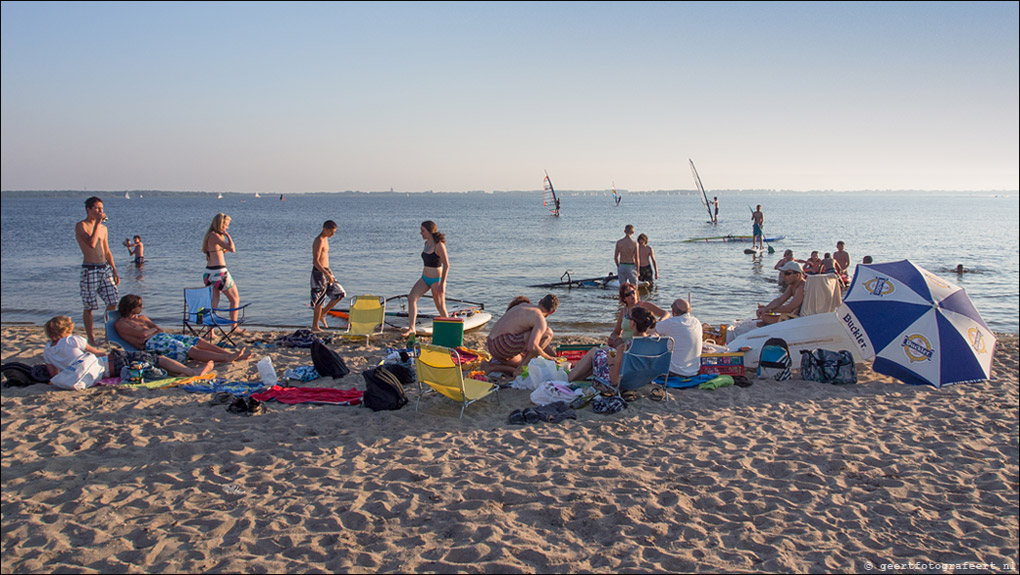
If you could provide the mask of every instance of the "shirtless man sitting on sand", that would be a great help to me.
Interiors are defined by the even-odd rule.
[[[510,308],[494,325],[486,341],[487,349],[498,363],[489,363],[488,370],[511,374],[534,358],[539,356],[556,361],[556,357],[549,349],[554,333],[548,326],[546,318],[556,311],[559,302],[555,294],[548,294],[536,305],[528,303],[521,303]]]
[[[113,324],[119,336],[136,348],[170,358],[181,363],[190,359],[201,362],[231,362],[248,358],[252,353],[243,348],[235,352],[229,351],[199,337],[167,334],[147,317],[141,314],[143,307],[141,297],[132,294],[122,297],[117,307],[120,318]]]

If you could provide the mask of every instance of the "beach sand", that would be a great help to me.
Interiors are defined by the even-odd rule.
[[[641,398],[620,414],[600,415],[585,407],[575,420],[519,426],[506,423],[511,410],[530,406],[528,392],[509,389],[469,407],[458,421],[459,406],[431,395],[416,414],[413,401],[399,411],[374,412],[362,407],[266,403],[267,413],[252,417],[230,413],[206,394],[104,387],[73,393],[42,384],[2,390],[2,572],[631,572],[1016,572],[1018,531],[1018,336],[1000,335],[991,382],[936,388],[906,386],[861,366],[859,385],[837,386],[794,380],[715,390],[672,390],[670,403]],[[381,361],[396,335],[379,342],[334,344],[353,372],[341,380],[320,379],[306,386],[365,389],[359,372]],[[41,362],[43,337],[39,327],[3,326],[2,361]],[[278,371],[312,363],[306,349],[270,348],[217,371],[232,379],[257,380],[256,360],[268,352]],[[483,336],[469,333],[466,344],[480,349]]]

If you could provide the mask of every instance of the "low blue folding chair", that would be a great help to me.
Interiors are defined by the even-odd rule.
[[[120,318],[118,310],[108,310],[106,313],[104,323],[106,339],[108,344],[118,346],[125,352],[135,352],[139,350],[122,338],[117,332],[115,326],[115,322]]]
[[[620,381],[618,389],[622,391],[636,389],[653,382],[658,376],[668,376],[674,343],[672,337],[651,336],[633,338],[623,355],[620,371]],[[669,395],[663,384],[662,389],[668,401]]]
[[[184,308],[182,332],[189,331],[193,335],[204,338],[209,338],[213,331],[218,330],[231,345],[236,345],[230,336],[244,323],[247,304],[234,308],[212,308],[212,286],[195,288],[184,288]],[[232,311],[238,311],[238,318],[235,322],[229,318]]]

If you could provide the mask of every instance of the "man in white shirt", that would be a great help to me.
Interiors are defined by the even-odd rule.
[[[674,342],[673,352],[671,358],[670,375],[677,375],[685,377],[692,377],[698,374],[700,369],[700,359],[702,351],[702,323],[690,314],[691,306],[685,299],[676,299],[671,306],[672,317],[658,322],[655,328],[658,334],[671,337]]]

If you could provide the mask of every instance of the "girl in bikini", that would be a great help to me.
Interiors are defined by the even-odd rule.
[[[403,338],[415,333],[415,325],[417,318],[417,303],[420,298],[431,290],[432,296],[440,318],[447,314],[445,304],[446,282],[449,266],[449,262],[445,242],[445,235],[439,232],[436,224],[432,221],[423,221],[420,228],[421,235],[425,242],[421,255],[423,262],[423,271],[421,277],[417,280],[408,296],[408,304],[409,326],[402,333]]]
[[[206,255],[207,261],[203,277],[204,286],[212,286],[211,306],[215,309],[218,305],[221,293],[226,295],[230,303],[231,308],[239,308],[239,294],[235,283],[226,266],[225,259],[225,252],[235,252],[235,246],[231,237],[227,232],[231,219],[227,214],[219,213],[214,218],[203,239],[202,250]],[[236,322],[238,315],[237,309],[233,309],[230,313],[231,321]],[[244,329],[237,329],[236,333],[243,333]]]

